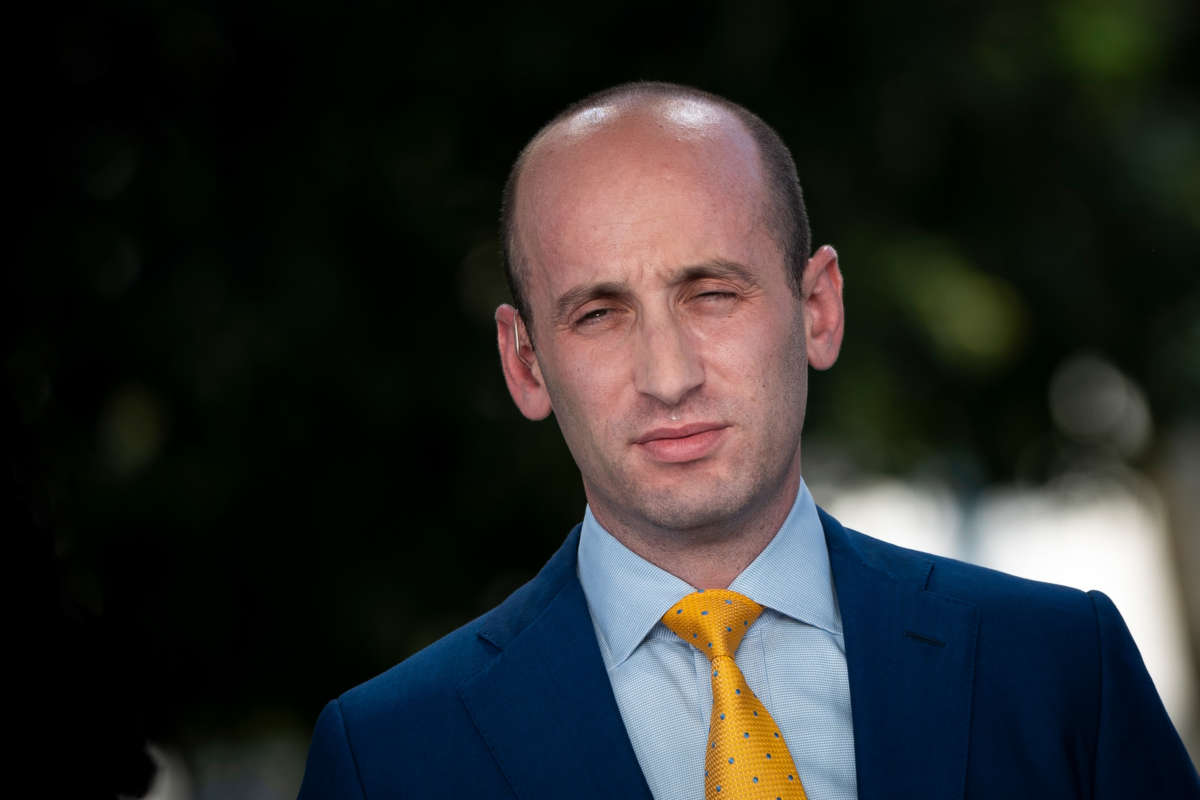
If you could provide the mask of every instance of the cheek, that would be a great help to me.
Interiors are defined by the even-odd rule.
[[[558,353],[558,360],[564,367],[544,372],[552,406],[565,434],[575,438],[602,439],[616,424],[618,415],[614,415],[622,390],[622,360],[614,354],[580,353]]]
[[[555,363],[560,366],[559,375],[574,387],[594,393],[608,393],[618,389],[622,381],[628,382],[631,375],[636,340],[628,326],[604,329],[591,336],[563,336],[555,350]]]
[[[586,352],[564,353],[563,363],[565,367],[559,373],[561,388],[578,403],[595,405],[606,401],[599,398],[608,398],[619,389],[621,375],[627,373],[625,366],[626,355],[613,351],[602,351],[594,347]]]
[[[774,415],[780,412],[779,406],[793,405],[803,394],[806,369],[803,328],[798,324],[787,325],[785,321],[777,319],[774,325],[760,316],[744,324],[730,325],[719,335],[711,335],[705,344],[710,377],[717,378],[750,405],[771,405],[767,412]]]
[[[705,361],[726,378],[750,389],[760,386],[768,364],[778,364],[779,352],[784,349],[777,344],[779,336],[755,314],[730,315],[720,320],[709,320],[706,325],[694,327],[694,340],[703,353]]]

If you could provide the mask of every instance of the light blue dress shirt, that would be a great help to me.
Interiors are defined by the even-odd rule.
[[[857,797],[853,731],[844,641],[823,532],[810,491],[802,481],[797,498],[780,530],[764,550],[728,587],[766,607],[740,644],[735,659],[753,692],[761,699],[780,728],[810,800],[852,800]],[[703,800],[705,748],[712,702],[711,675],[707,658],[660,623],[661,615],[695,588],[630,551],[602,527],[587,508],[578,549],[578,571],[608,675],[632,746],[655,800]]]

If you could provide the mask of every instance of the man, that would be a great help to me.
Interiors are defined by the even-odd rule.
[[[787,149],[767,126],[744,109],[696,90],[664,84],[633,84],[600,93],[567,110],[536,135],[512,169],[504,210],[506,254],[515,303],[495,312],[500,356],[507,385],[520,412],[534,420],[554,414],[582,476],[588,503],[584,519],[537,577],[494,610],[328,705],[317,723],[301,797],[710,797],[1200,797],[1200,783],[1116,610],[1104,595],[1039,584],[891,546],[844,528],[816,508],[800,474],[808,367],[828,369],[837,358],[843,331],[842,279],[835,250],[825,245],[812,253],[799,185]]]

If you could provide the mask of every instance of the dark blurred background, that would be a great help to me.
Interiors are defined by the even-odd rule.
[[[47,7],[19,29],[10,121],[15,263],[4,274],[4,397],[9,533],[32,545],[28,615],[54,642],[32,664],[48,687],[58,780],[106,794],[144,792],[158,763],[154,797],[292,797],[312,724],[321,704],[488,608],[533,574],[583,512],[578,476],[553,422],[526,423],[510,404],[495,358],[492,309],[506,298],[496,231],[498,196],[509,165],[529,135],[564,105],[591,91],[639,77],[690,83],[744,103],[778,129],[795,153],[818,241],[837,245],[846,277],[849,328],[841,363],[812,382],[805,475],[828,492],[871,476],[939,484],[966,510],[996,489],[1041,492],[1066,475],[1095,474],[1136,487],[1161,522],[1177,609],[1182,609],[1186,682],[1195,687],[1200,631],[1200,119],[1200,8],[1188,0],[1055,0],[1048,2],[569,4],[511,7],[311,2],[290,3],[111,2]],[[1194,748],[1195,692],[1172,711]]]

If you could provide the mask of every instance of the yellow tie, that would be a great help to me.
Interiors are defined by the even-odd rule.
[[[705,800],[806,800],[806,795],[793,761],[776,724],[762,703],[749,688],[734,660],[734,654],[748,628],[763,611],[763,607],[746,597],[730,590],[702,590],[683,598],[665,614],[662,621],[671,630],[705,654],[711,660],[713,701],[705,765]]]

